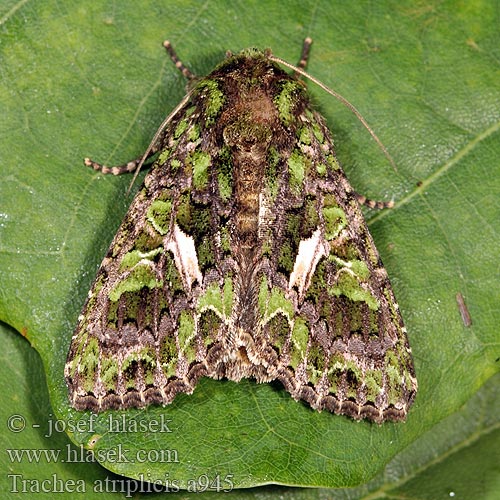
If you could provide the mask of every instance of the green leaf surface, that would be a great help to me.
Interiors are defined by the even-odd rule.
[[[45,423],[52,417],[80,425],[68,433],[75,444],[92,448],[106,469],[131,477],[176,482],[182,487],[208,479],[230,479],[237,488],[272,483],[303,486],[352,487],[373,479],[401,450],[415,448],[416,459],[407,463],[404,476],[415,474],[414,492],[425,486],[416,464],[426,462],[422,441],[463,406],[500,367],[499,310],[500,131],[499,2],[335,2],[325,1],[255,2],[82,2],[49,0],[44,2],[4,2],[0,7],[0,172],[0,319],[24,335],[41,357],[45,379],[32,354],[23,355],[25,373],[7,370],[2,381],[27,376],[29,391],[7,383],[4,396]],[[62,372],[74,325],[98,266],[133,197],[125,195],[130,179],[102,176],[82,166],[82,157],[89,156],[112,166],[142,154],[160,123],[184,96],[184,81],[165,55],[160,43],[168,37],[185,63],[197,74],[207,74],[223,57],[226,49],[237,51],[248,46],[271,47],[276,55],[296,63],[304,36],[315,39],[308,71],[349,99],[359,109],[398,163],[395,172],[354,117],[330,97],[309,83],[312,94],[334,133],[339,157],[355,189],[375,199],[395,199],[395,209],[367,213],[371,231],[389,273],[409,332],[419,383],[419,395],[406,423],[377,425],[314,411],[290,398],[278,385],[203,380],[192,396],[178,396],[172,405],[124,412],[108,412],[95,417],[70,409]],[[63,466],[61,474],[92,481],[106,474],[96,463]],[[462,292],[473,321],[469,328],[462,323],[455,296]],[[441,465],[444,473],[460,475],[461,462],[448,457]],[[494,449],[482,440],[466,448],[467,454]],[[32,467],[30,474],[50,477],[49,468]],[[8,353],[25,348],[20,337]],[[46,380],[52,411],[41,388]],[[148,425],[147,432],[134,432],[133,425]],[[55,447],[63,447],[64,436],[58,435]],[[485,421],[492,410],[484,406]]]

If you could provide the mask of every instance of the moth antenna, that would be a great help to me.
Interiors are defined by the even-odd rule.
[[[163,121],[158,129],[136,168],[134,175],[127,191],[127,195],[129,194],[134,183],[139,173],[142,166],[152,150],[155,146],[159,138],[172,119],[189,100],[191,97],[192,92],[189,92],[174,109]]]
[[[372,137],[376,142],[396,172],[398,171],[396,164],[384,145],[354,105],[341,95],[328,87],[319,80],[309,74],[300,67],[295,66],[280,58],[270,54],[269,59],[285,66],[291,69],[295,72],[305,77],[316,84],[326,92],[337,99],[349,109],[358,119],[368,131]]]
[[[304,39],[302,50],[301,57],[297,65],[299,68],[304,69],[306,68],[308,60],[309,60],[310,48],[313,42],[311,38],[309,37],[308,37]]]
[[[169,40],[164,40],[163,45],[175,66],[182,74],[185,77],[190,81],[196,78],[194,74],[184,65],[177,55]]]

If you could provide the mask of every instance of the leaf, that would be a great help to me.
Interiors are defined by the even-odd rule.
[[[129,460],[144,452],[146,462],[120,462],[109,455],[100,462],[111,471],[137,478],[146,471],[150,480],[176,479],[182,487],[203,477],[231,478],[237,488],[274,482],[289,485],[339,487],[359,486],[375,476],[394,456],[460,408],[499,368],[498,233],[500,182],[500,75],[495,57],[499,28],[493,4],[436,4],[304,1],[276,2],[229,5],[178,1],[168,6],[154,2],[121,2],[111,6],[50,0],[42,3],[9,4],[0,8],[0,55],[2,120],[0,124],[0,284],[0,319],[24,334],[41,356],[54,417],[66,422],[83,420],[83,431],[69,433],[74,443],[93,447],[95,453],[127,447]],[[349,111],[309,83],[309,87],[335,136],[339,156],[355,189],[372,198],[396,200],[395,209],[368,213],[370,228],[389,273],[410,335],[420,390],[406,424],[374,425],[314,411],[292,400],[278,385],[204,380],[192,396],[179,396],[171,406],[101,414],[96,420],[69,407],[62,369],[74,326],[94,274],[133,196],[125,196],[130,179],[99,175],[81,165],[84,156],[113,165],[141,155],[161,121],[183,96],[184,81],[165,55],[160,43],[168,36],[185,63],[197,74],[207,74],[222,58],[226,49],[236,51],[249,46],[272,47],[275,54],[295,63],[305,35],[315,39],[308,71],[349,99],[359,109],[398,163],[396,173]],[[149,425],[149,432],[109,432],[109,415],[131,426],[137,421]],[[456,292],[462,292],[472,318],[472,327],[463,326],[455,299]],[[170,433],[151,428],[166,418]],[[6,397],[16,397],[15,387],[5,387]],[[103,473],[91,463],[89,475]],[[150,455],[164,449],[167,459]]]

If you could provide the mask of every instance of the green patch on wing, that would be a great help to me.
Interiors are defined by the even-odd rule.
[[[194,361],[196,356],[195,341],[195,323],[193,313],[187,309],[181,312],[179,323],[178,334],[180,351],[184,354],[188,362]]]
[[[260,313],[264,324],[274,315],[280,311],[290,319],[294,318],[294,306],[285,296],[283,291],[277,287],[273,287],[269,292],[269,286],[265,276],[263,276],[261,280],[258,299]]]
[[[287,80],[283,82],[281,91],[277,96],[274,101],[277,107],[280,119],[283,123],[287,127],[296,121],[295,115],[298,102],[301,102],[300,96],[304,93],[303,87],[298,82]]]
[[[290,178],[290,186],[293,194],[298,194],[301,192],[303,184],[306,171],[308,167],[308,159],[297,149],[295,149],[290,156],[288,160],[288,167]]]
[[[205,126],[209,126],[214,123],[225,101],[224,93],[219,88],[218,84],[215,80],[205,79],[198,83],[197,90],[203,103],[203,111]]]
[[[304,318],[297,317],[295,321],[292,332],[290,352],[290,365],[295,369],[304,360],[306,353],[309,334],[309,329]]]
[[[211,156],[207,153],[199,150],[193,152],[188,158],[188,162],[190,162],[192,166],[193,174],[193,187],[196,189],[204,189],[207,187],[208,183],[209,172],[208,169],[211,164]]]
[[[110,301],[115,302],[119,300],[123,293],[128,292],[137,292],[144,288],[148,288],[151,289],[161,287],[163,286],[163,281],[158,279],[153,269],[146,263],[139,263],[114,286],[109,293],[109,297]]]
[[[149,251],[151,252],[142,252],[139,250],[133,250],[129,252],[124,255],[120,264],[119,270],[122,271],[126,270],[131,269],[142,261],[148,261],[153,262],[155,257],[163,252],[163,248],[162,247]]]
[[[163,235],[167,234],[170,226],[171,219],[172,205],[172,201],[154,200],[151,204],[147,211],[146,216],[147,219],[157,232]]]

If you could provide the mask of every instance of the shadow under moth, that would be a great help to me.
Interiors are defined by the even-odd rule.
[[[136,170],[147,157],[156,159],[127,213],[99,269],[73,335],[65,369],[71,404],[77,409],[98,411],[170,403],[179,392],[192,393],[200,377],[238,381],[249,376],[259,382],[279,381],[294,399],[306,401],[312,408],[380,422],[404,420],[416,394],[417,383],[406,331],[388,278],[361,211],[360,203],[382,206],[390,204],[370,202],[354,192],[335,156],[333,141],[324,119],[312,108],[305,88],[298,75],[305,66],[311,41],[306,38],[301,61],[292,76],[280,68],[271,52],[248,49],[228,57],[206,77],[196,78],[179,60],[168,41],[164,45],[175,64],[190,81],[187,95],[162,124],[144,156],[119,167],[108,168],[86,158],[85,163],[103,172],[117,174]]]

